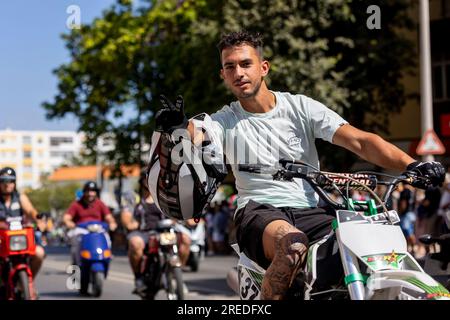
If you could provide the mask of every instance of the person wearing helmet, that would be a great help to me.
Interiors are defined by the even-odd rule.
[[[263,56],[263,43],[261,35],[243,30],[223,35],[218,45],[221,64],[220,74],[226,86],[237,99],[209,117],[211,126],[196,131],[195,119],[188,120],[184,112],[183,100],[180,96],[174,104],[162,96],[162,108],[155,116],[156,131],[161,135],[155,135],[156,146],[152,146],[149,181],[150,187],[156,201],[167,215],[185,211],[179,201],[184,197],[193,199],[195,191],[205,194],[206,188],[200,183],[209,181],[201,177],[192,177],[184,186],[179,184],[188,171],[173,173],[175,169],[183,169],[176,157],[182,145],[184,166],[203,167],[207,178],[215,173],[201,163],[187,163],[190,143],[203,146],[208,140],[217,144],[218,149],[222,150],[235,176],[238,193],[238,206],[233,218],[236,228],[236,237],[240,250],[266,270],[261,289],[261,299],[283,299],[286,295],[290,281],[303,269],[310,241],[319,239],[329,233],[334,216],[325,210],[317,208],[318,198],[311,186],[299,179],[288,181],[277,181],[269,174],[260,174],[239,171],[239,164],[253,164],[273,166],[283,159],[299,160],[319,168],[319,158],[314,139],[319,138],[347,149],[367,161],[383,168],[404,171],[408,174],[424,177],[434,185],[443,184],[445,170],[439,162],[418,162],[395,146],[375,134],[360,130],[352,126],[339,115],[323,104],[302,94],[294,94],[269,90],[265,81],[270,69],[270,64]],[[427,186],[418,178],[413,186],[423,188]],[[193,176],[203,170],[189,170]],[[188,139],[180,138],[180,130]]]
[[[143,292],[147,289],[140,270],[140,265],[144,252],[145,247],[148,243],[149,235],[149,231],[156,229],[157,223],[165,217],[156,205],[148,189],[147,182],[145,176],[145,170],[142,170],[139,182],[139,189],[140,201],[133,209],[126,206],[122,208],[121,217],[121,224],[130,232],[127,236],[128,244],[128,255],[130,264],[135,277],[135,289],[133,293]],[[184,233],[179,233],[180,240],[179,251],[180,261],[184,266],[186,263],[189,255],[190,237]]]
[[[80,199],[73,201],[66,212],[63,216],[63,222],[70,231],[75,231],[77,224],[90,221],[104,221],[108,223],[110,231],[114,231],[117,227],[115,220],[109,209],[99,198],[99,190],[96,183],[93,181],[87,181],[83,187],[83,193]],[[72,260],[76,265],[78,260],[78,246],[82,236],[76,232],[70,232]],[[109,241],[108,233],[106,235]]]
[[[16,173],[14,169],[9,167],[6,167],[0,170],[0,219],[5,219],[9,217],[25,216],[37,224],[39,222],[37,209],[36,211],[28,197],[24,194],[18,192],[16,188]],[[40,269],[45,256],[45,252],[43,247],[39,245],[36,245],[36,254],[31,257],[30,266],[34,279]]]

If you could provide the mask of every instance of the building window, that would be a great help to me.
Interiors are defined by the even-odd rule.
[[[28,166],[23,166],[23,173],[32,173],[32,166],[26,165]]]
[[[23,144],[31,144],[31,136],[23,136],[22,139]]]
[[[23,157],[26,158],[31,158],[32,156],[32,151],[24,151],[23,153]]]
[[[433,62],[432,74],[433,80],[433,99],[437,102],[450,100],[450,58],[445,59],[443,55],[440,60]]]
[[[68,159],[73,156],[73,152],[63,151],[51,151],[50,153],[50,157],[55,158],[61,158]]]
[[[72,144],[73,142],[73,138],[71,137],[50,137],[50,145],[53,146],[58,146],[62,144]]]
[[[442,15],[445,19],[445,17],[450,17],[450,1],[446,0],[441,0],[441,5]]]

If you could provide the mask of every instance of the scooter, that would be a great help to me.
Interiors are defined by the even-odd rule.
[[[36,247],[34,235],[34,228],[30,225],[22,224],[22,217],[12,217],[0,222],[0,295],[2,299],[13,300],[33,300],[37,298],[33,296],[33,288],[34,284],[30,267],[30,257],[34,255]]]
[[[90,283],[92,287],[92,294],[94,297],[98,297],[102,294],[103,283],[107,276],[111,259],[111,249],[105,234],[108,230],[108,226],[106,223],[98,221],[91,221],[78,224],[77,227],[82,228],[88,231],[87,233],[82,235],[80,246],[80,265],[81,277],[80,294],[87,294]]]
[[[377,177],[385,174],[360,172],[355,174],[346,174],[323,172],[305,163],[298,161],[281,160],[279,165],[272,166],[254,165],[239,165],[239,170],[257,174],[271,174],[274,180],[285,181],[296,179],[304,179],[328,205],[335,209],[336,217],[332,224],[332,229],[328,235],[310,244],[306,263],[297,276],[292,279],[287,294],[287,298],[297,300],[345,299],[358,300],[450,300],[450,292],[425,272],[407,250],[406,240],[399,225],[400,220],[398,214],[393,210],[388,210],[385,206],[398,183],[412,183],[416,180],[422,180],[427,184],[431,184],[426,178],[416,177],[412,171],[406,176],[399,176],[390,181],[378,181]],[[243,300],[260,300],[262,280],[266,271],[240,251],[238,245],[234,243],[233,247],[240,257],[238,264],[238,293]],[[374,198],[366,201],[353,201],[349,195],[349,190],[365,190]],[[346,202],[340,204],[330,198],[326,191],[337,190]],[[387,187],[382,199],[373,191],[377,185],[383,185]]]

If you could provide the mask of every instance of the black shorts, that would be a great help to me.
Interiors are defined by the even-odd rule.
[[[301,208],[282,207],[278,208],[268,204],[263,204],[250,200],[245,207],[237,211],[234,218],[234,222],[236,227],[236,239],[242,253],[243,252],[252,260],[265,269],[269,267],[270,261],[265,257],[262,240],[264,228],[271,222],[275,220],[284,220],[306,234],[310,243],[319,240],[328,234],[332,229],[331,223],[335,217],[332,209],[324,208]]]

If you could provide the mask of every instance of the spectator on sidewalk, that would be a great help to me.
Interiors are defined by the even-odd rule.
[[[415,194],[414,190],[411,186],[407,185],[400,184],[398,189],[399,191],[399,196],[397,204],[397,209],[400,219],[400,225],[403,232],[407,241],[408,251],[414,255],[415,253],[416,242],[415,231],[416,214],[415,211]]]
[[[221,254],[225,254],[227,250],[227,243],[228,223],[230,218],[229,213],[228,207],[226,201],[225,201],[215,207],[215,213],[213,221],[213,234],[212,236],[215,249],[215,253]]]

